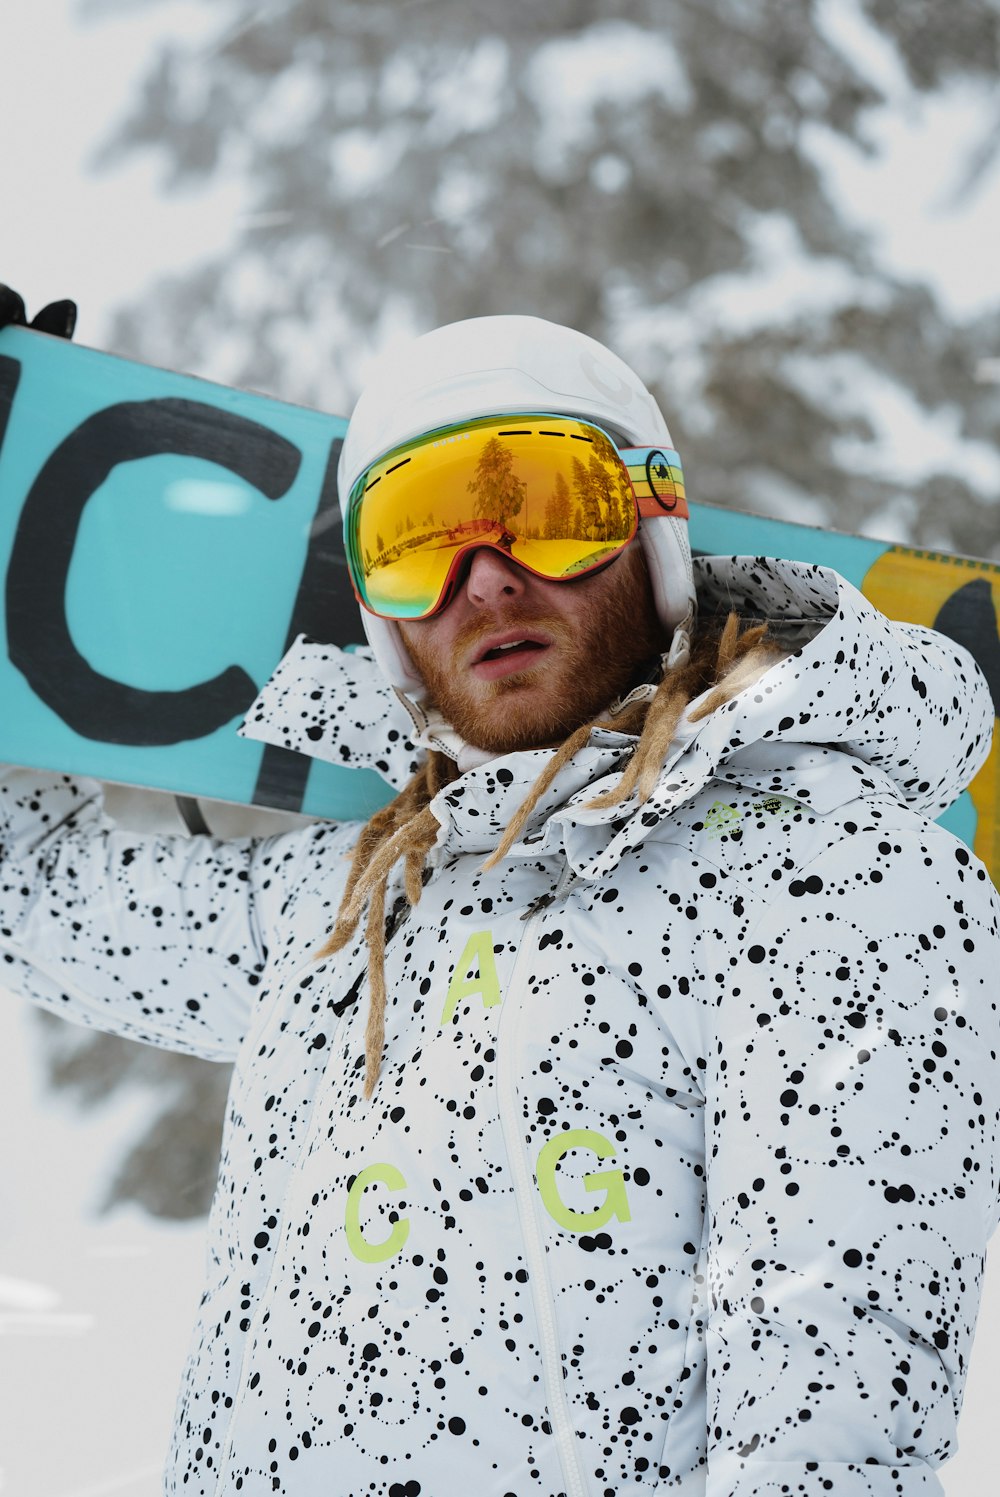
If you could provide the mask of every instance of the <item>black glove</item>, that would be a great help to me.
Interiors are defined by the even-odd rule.
[[[62,300],[50,303],[41,309],[28,324],[24,303],[20,295],[0,282],[0,329],[8,325],[25,326],[54,336],[71,339],[75,328],[77,313],[77,304],[71,300]]]

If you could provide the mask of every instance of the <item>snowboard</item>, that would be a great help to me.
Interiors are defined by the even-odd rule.
[[[344,556],[335,472],[346,423],[340,418],[89,349],[32,330],[10,327],[0,331],[0,555],[5,581],[0,676],[0,759],[204,798],[295,811],[325,819],[366,818],[392,794],[381,778],[238,737],[235,729],[287,647],[300,632],[347,648],[364,640]],[[834,567],[890,617],[934,626],[972,650],[1000,705],[1000,566],[691,503],[690,534],[696,552],[779,556]],[[1000,830],[997,815],[998,751],[995,747],[981,773],[942,820],[975,850],[1000,881]]]

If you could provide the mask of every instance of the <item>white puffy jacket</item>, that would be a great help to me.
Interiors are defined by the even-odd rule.
[[[997,1220],[996,1135],[1000,1102],[997,897],[966,847],[930,821],[983,762],[994,716],[970,657],[941,637],[886,621],[834,574],[801,565],[704,559],[697,567],[702,602],[810,622],[811,639],[712,717],[682,727],[650,802],[596,813],[584,803],[619,772],[632,740],[602,731],[556,779],[509,858],[487,875],[480,865],[543,765],[546,750],[513,754],[470,769],[434,802],[442,829],[420,906],[398,922],[387,948],[388,1011],[382,1076],[371,1103],[363,1098],[366,973],[361,945],[321,962],[313,956],[332,924],[357,828],[322,825],[257,843],[130,835],[106,823],[95,784],[19,770],[3,778],[1,939],[5,984],[69,1017],[182,1051],[235,1062],[199,1325],[182,1387],[165,1489],[189,1497],[276,1492],[295,1497],[516,1497],[674,1492],[722,1497],[900,1497],[941,1492],[933,1470],[952,1452],[987,1240]],[[247,732],[406,778],[414,752],[408,718],[365,660],[303,642],[283,664],[253,710]]]

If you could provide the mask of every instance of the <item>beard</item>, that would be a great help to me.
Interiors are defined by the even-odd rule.
[[[607,570],[606,583],[589,608],[569,622],[560,614],[516,603],[483,619],[471,619],[456,635],[448,651],[442,651],[408,630],[405,643],[436,708],[469,745],[497,754],[555,745],[605,710],[634,682],[638,669],[666,648],[666,634],[657,616],[645,563],[636,547]],[[554,642],[538,665],[491,682],[463,680],[461,666],[479,642],[498,631],[517,628],[544,630]]]

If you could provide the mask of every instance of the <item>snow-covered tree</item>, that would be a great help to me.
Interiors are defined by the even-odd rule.
[[[474,513],[479,517],[491,520],[502,527],[522,509],[526,493],[526,484],[514,471],[514,454],[509,446],[494,436],[483,445],[474,474],[467,484],[468,491],[474,495]]]

